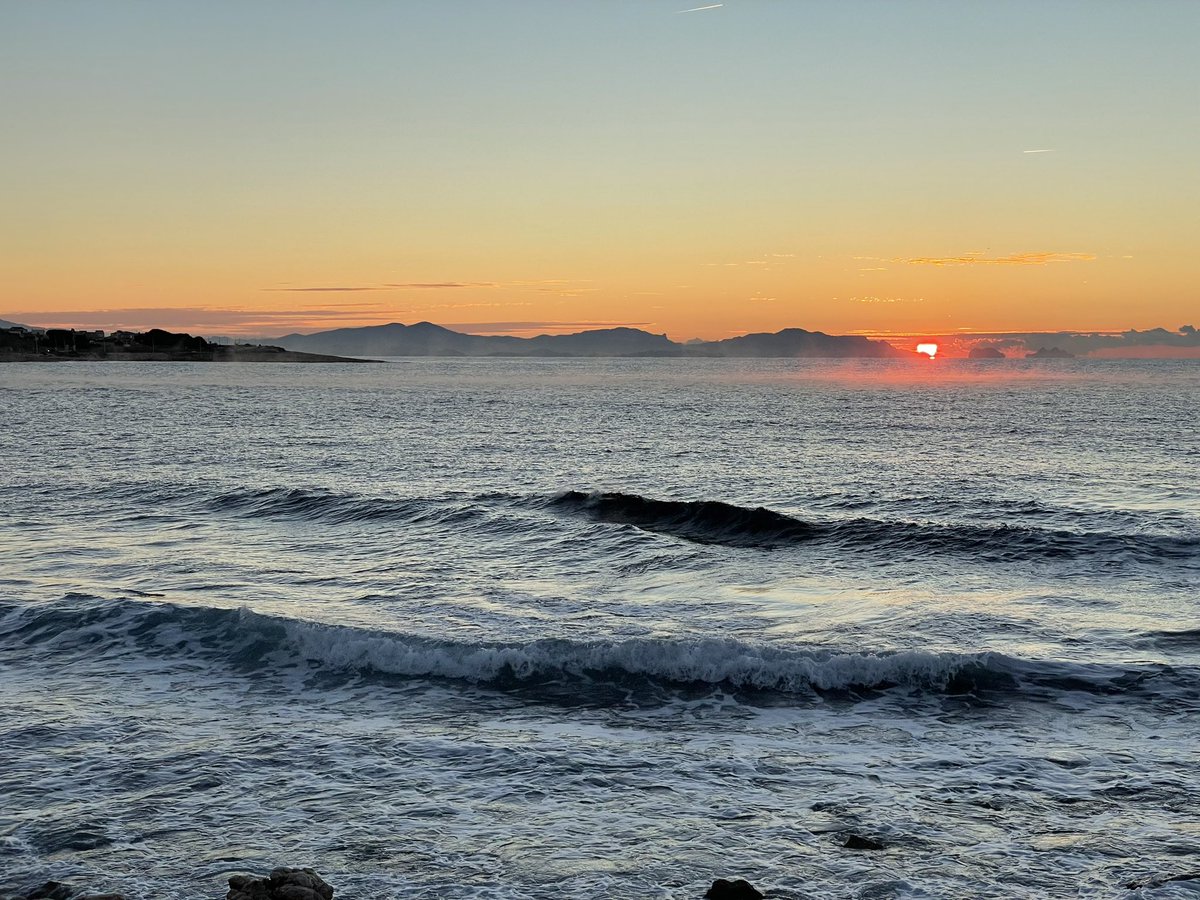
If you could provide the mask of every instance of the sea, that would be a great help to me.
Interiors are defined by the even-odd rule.
[[[220,898],[231,875],[311,865],[345,898],[700,898],[715,878],[744,878],[773,898],[1197,898],[1200,880],[1165,880],[1200,870],[1200,361],[1073,360],[394,359],[375,364],[15,363],[0,366],[0,895],[25,893],[48,880],[154,900]]]

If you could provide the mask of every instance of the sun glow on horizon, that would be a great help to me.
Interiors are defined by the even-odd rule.
[[[931,359],[935,359],[938,349],[938,343],[919,343],[916,347],[916,352],[920,354],[925,354]]]

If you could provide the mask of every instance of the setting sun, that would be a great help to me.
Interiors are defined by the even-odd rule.
[[[935,358],[938,350],[938,344],[934,343],[921,343],[916,346],[916,351],[921,354],[925,354],[931,359]]]

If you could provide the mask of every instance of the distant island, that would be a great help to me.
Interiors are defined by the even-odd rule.
[[[858,336],[838,336],[791,327],[775,333],[750,334],[718,341],[673,342],[664,334],[654,334],[627,326],[559,335],[541,335],[529,338],[464,334],[425,321],[411,325],[393,324],[338,329],[310,334],[291,334],[271,340],[290,350],[359,356],[549,357],[836,358],[913,358],[915,354],[880,341]]]
[[[968,359],[1005,359],[1006,355],[996,347],[980,345],[971,349],[968,354]]]
[[[40,331],[5,322],[8,327],[0,328],[0,362],[72,360],[224,362],[293,362],[297,363],[362,362],[366,360],[294,351],[277,346],[250,344],[219,344],[210,342],[201,337],[155,329],[144,332],[116,331],[110,333],[69,329],[51,329]]]
[[[1050,348],[1042,347],[1037,349],[1036,351],[1024,354],[1026,359],[1071,359],[1075,358],[1075,354],[1055,346]]]

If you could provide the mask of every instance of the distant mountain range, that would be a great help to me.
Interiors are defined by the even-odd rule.
[[[709,357],[908,358],[915,355],[884,342],[857,336],[837,336],[790,327],[776,333],[750,334],[719,341],[678,343],[662,335],[625,327],[526,338],[464,334],[425,321],[411,325],[398,324],[337,329],[305,335],[291,334],[270,341],[291,350],[347,356],[430,356],[613,357]]]

